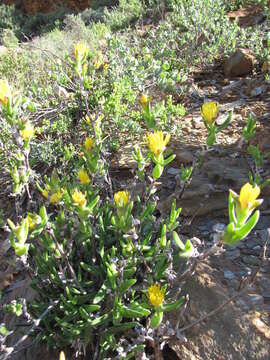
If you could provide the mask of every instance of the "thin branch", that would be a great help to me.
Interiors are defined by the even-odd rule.
[[[26,340],[27,340],[31,333],[38,327],[40,323],[46,316],[59,302],[59,300],[55,300],[57,301],[52,302],[48,307],[40,316],[38,319],[34,320],[34,323],[30,330],[20,339],[15,343],[13,347],[9,348],[8,349],[8,353],[7,353],[2,356],[1,356],[0,360],[7,360],[10,356],[20,344],[21,344]]]
[[[63,251],[58,242],[53,231],[49,231],[50,234],[53,238],[56,245],[57,250],[59,251],[62,257],[66,263],[67,266],[73,279],[75,283],[84,294],[85,292],[85,291],[82,287],[76,276],[76,274],[68,259],[68,257],[64,251]]]

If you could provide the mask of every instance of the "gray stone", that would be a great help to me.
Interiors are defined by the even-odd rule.
[[[263,292],[262,295],[264,299],[269,300],[270,300],[270,291],[266,292]]]
[[[244,299],[249,307],[252,308],[258,309],[259,308],[264,304],[264,300],[263,296],[262,296],[258,294],[248,294]]]
[[[269,215],[267,216],[260,216],[260,218],[255,228],[255,230],[261,230],[263,231],[262,235],[265,236],[266,228],[269,228],[270,226],[270,217]]]
[[[197,228],[201,231],[208,232],[209,232],[209,225],[205,224],[201,225]]]
[[[263,273],[269,273],[269,271],[267,267],[263,267],[259,270]]]
[[[266,292],[270,291],[270,279],[263,276],[261,279],[260,284],[261,290],[264,291],[268,291]]]
[[[251,50],[243,49],[239,49],[225,61],[224,66],[224,72],[227,78],[228,77],[233,77],[246,75],[252,72],[255,63],[255,59],[254,55],[249,51]]]
[[[256,248],[251,249],[245,248],[243,248],[241,252],[246,255],[248,255],[259,256],[261,252],[260,248],[256,250],[254,249]]]
[[[176,156],[175,161],[179,164],[189,164],[193,163],[194,159],[193,153],[190,151],[178,149],[174,152]]]
[[[248,249],[252,249],[255,248],[258,244],[260,242],[253,239],[251,240],[249,240],[245,242],[245,244]]]
[[[235,272],[235,275],[239,278],[241,278],[246,275],[246,271],[237,271],[239,272]]]
[[[245,268],[245,275],[251,275],[252,269],[251,271],[251,267],[250,269],[247,265]]]
[[[236,248],[232,250],[227,250],[225,254],[225,256],[231,260],[234,260],[240,257],[241,253],[240,255],[240,250],[237,248]]]
[[[169,169],[168,167],[167,173],[171,175],[177,175],[181,173],[181,170],[179,168],[175,168],[171,167]]]
[[[236,245],[237,248],[242,249],[246,247],[245,243],[241,241]]]
[[[244,300],[240,298],[241,299],[237,299],[236,302],[237,306],[239,306],[242,310],[247,311],[249,310],[249,306],[248,305]]]
[[[213,231],[219,233],[223,233],[221,232],[225,231],[226,225],[222,223],[218,223],[214,225],[213,224],[212,229]]]
[[[232,272],[228,270],[225,270],[224,273],[224,278],[228,280],[231,280],[235,278],[235,274]]]
[[[261,260],[257,257],[253,255],[247,255],[242,257],[242,261],[246,264],[255,266],[260,264]]]
[[[239,280],[237,279],[231,279],[229,284],[233,289],[237,291],[239,288]],[[234,294],[232,293],[230,296],[231,296]]]

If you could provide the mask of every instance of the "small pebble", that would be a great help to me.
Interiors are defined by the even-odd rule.
[[[264,291],[268,291],[266,292],[270,291],[270,279],[265,277],[262,277],[260,282],[260,286],[263,292]]]
[[[241,253],[240,255],[240,250],[237,248],[234,249],[229,251],[229,250],[226,251],[225,256],[231,260],[234,260],[240,257]]]
[[[235,278],[235,274],[232,272],[228,270],[225,270],[224,273],[224,278],[228,280],[231,280]]]
[[[245,298],[245,300],[249,306],[253,308],[257,308],[263,305],[264,303],[264,301],[263,296],[262,296],[258,294],[248,294]]]
[[[253,250],[258,251],[262,250],[261,249],[261,247],[262,246],[258,245],[254,247]]]
[[[212,231],[219,233],[223,233],[221,232],[225,231],[226,225],[222,223],[218,223],[212,226]]]
[[[247,311],[249,310],[249,307],[246,302],[242,299],[237,299],[236,302],[237,306],[239,306],[242,310]]]
[[[167,173],[171,175],[177,175],[181,173],[181,170],[177,168],[170,167],[169,169],[168,167]]]
[[[242,256],[242,261],[246,264],[255,266],[260,264],[261,262],[260,258],[259,258],[256,256],[252,255]]]
[[[264,292],[263,291],[262,296],[265,298],[263,299],[270,300],[270,291],[266,292]]]

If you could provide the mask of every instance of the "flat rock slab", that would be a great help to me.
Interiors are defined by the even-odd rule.
[[[208,159],[206,158],[202,167],[195,170],[191,182],[187,187],[181,199],[177,199],[177,205],[183,209],[181,213],[185,216],[201,216],[220,210],[227,209],[227,201],[229,188],[238,192],[242,185],[247,182],[249,169],[247,162],[243,159],[236,159],[225,157],[211,157]],[[168,197],[168,193],[161,196],[161,201],[158,205],[158,209],[161,211],[169,211],[173,199],[177,197],[177,188],[175,192]]]

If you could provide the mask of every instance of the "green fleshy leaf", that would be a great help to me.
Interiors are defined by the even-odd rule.
[[[259,219],[260,215],[260,211],[258,209],[253,215],[247,222],[246,224],[242,226],[239,230],[237,228],[235,231],[235,235],[233,235],[233,239],[232,240],[234,244],[239,241],[243,239],[248,236],[248,235],[256,225]]]
[[[181,240],[177,233],[174,230],[172,234],[173,238],[173,239],[178,247],[179,247],[179,249],[183,251],[185,250],[185,246],[183,242]]]
[[[231,191],[229,192],[228,205],[228,212],[230,224],[231,223],[237,224],[237,219],[235,213],[235,209],[234,205],[235,205],[234,199],[232,195]]]
[[[193,256],[194,252],[194,248],[190,240],[187,240],[185,244],[185,246],[184,250],[179,252],[179,256],[182,258],[188,258]]]
[[[123,280],[123,281],[120,286],[120,293],[123,295],[130,287],[134,285],[137,281],[136,279],[126,279],[128,280]]]
[[[206,143],[208,146],[211,146],[215,143],[216,139],[216,133],[214,132],[210,132],[207,138]]]
[[[168,157],[168,158],[164,160],[163,165],[166,166],[174,160],[176,156],[177,155],[173,154],[172,155]]]
[[[161,307],[164,312],[176,310],[184,303],[185,299],[185,298],[183,295],[182,297],[173,303],[169,304],[165,304]]]
[[[161,311],[160,309],[156,311],[155,312],[152,316],[150,326],[152,329],[156,329],[161,323],[163,319],[163,311]]]
[[[225,121],[221,125],[217,127],[216,131],[217,133],[221,131],[226,128],[229,124],[232,118],[232,116],[233,112],[231,110],[229,114],[229,115]]]
[[[159,178],[160,178],[161,174],[162,175],[164,168],[164,167],[159,164],[156,164],[153,170],[152,175],[155,180]]]
[[[122,306],[121,309],[121,315],[124,317],[133,318],[137,318],[146,317],[150,315],[151,311],[148,309],[138,304],[134,303],[128,307],[126,306]]]

